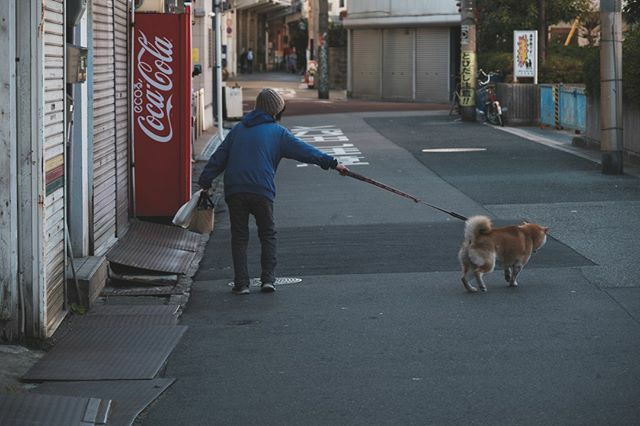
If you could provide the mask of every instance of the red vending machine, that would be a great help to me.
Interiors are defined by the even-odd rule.
[[[136,13],[133,34],[133,78],[133,139],[135,216],[173,216],[182,204],[190,199],[191,191],[191,66],[191,23],[190,8],[186,7],[184,13]]]

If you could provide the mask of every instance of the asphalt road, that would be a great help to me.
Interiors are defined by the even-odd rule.
[[[514,223],[526,218],[552,227],[552,239],[521,273],[519,289],[508,288],[499,272],[487,276],[488,293],[468,295],[462,288],[456,257],[464,224],[442,213],[336,173],[284,160],[279,171],[276,219],[279,231],[279,277],[301,277],[302,283],[281,285],[275,294],[231,295],[229,284],[232,278],[227,211],[221,211],[181,322],[191,327],[169,360],[163,375],[178,380],[140,419],[147,425],[203,424],[246,425],[441,425],[640,424],[640,299],[637,262],[640,203],[640,182],[637,178],[603,176],[593,163],[480,124],[465,124],[435,113],[388,112],[294,117],[284,121],[288,127],[332,126],[349,141],[317,142],[319,146],[349,147],[353,170],[464,215],[488,214],[498,223]],[[487,150],[473,152],[423,153],[422,149],[473,147]],[[253,231],[250,268],[259,277],[257,235]]]

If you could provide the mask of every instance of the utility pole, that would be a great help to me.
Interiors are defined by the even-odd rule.
[[[476,115],[476,96],[475,92],[476,88],[477,72],[476,47],[476,31],[475,8],[475,0],[462,0],[458,5],[461,15],[461,53],[460,86],[460,102],[462,121],[475,121]]]
[[[539,57],[538,59],[540,68],[545,66],[546,61],[547,47],[547,40],[546,5],[546,0],[538,0],[538,46]]]
[[[328,0],[319,0],[319,35],[318,70],[318,99],[329,99],[328,52],[327,40],[328,36]]]
[[[222,48],[221,43],[221,24],[222,4],[222,0],[214,0],[214,19],[216,51],[215,69],[216,73],[215,78],[216,98],[217,104],[217,122],[219,142],[221,144],[224,138],[223,131],[223,115],[222,92],[222,61],[221,52]]]
[[[601,33],[600,48],[600,87],[601,97],[600,101],[601,129],[601,146],[602,172],[606,174],[623,174],[623,134],[622,111],[622,27],[621,0],[600,0]]]

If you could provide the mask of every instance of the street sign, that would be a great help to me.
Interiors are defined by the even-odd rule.
[[[532,30],[530,31],[514,31],[513,55],[514,57],[514,80],[525,77],[534,78],[534,83],[537,84],[538,70],[538,53],[537,30]]]

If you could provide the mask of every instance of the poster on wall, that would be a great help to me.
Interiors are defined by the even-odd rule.
[[[514,31],[514,44],[513,48],[514,62],[514,79],[516,82],[518,78],[532,78],[537,85],[538,63],[538,46],[537,37],[538,35],[536,30],[529,30],[527,31]]]

